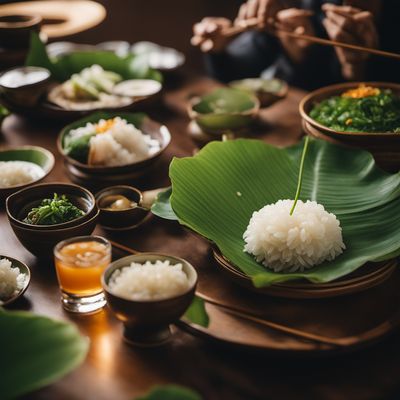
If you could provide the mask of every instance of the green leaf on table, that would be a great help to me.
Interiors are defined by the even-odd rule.
[[[172,185],[171,205],[181,224],[186,226],[215,243],[225,257],[236,267],[252,279],[255,286],[259,287],[303,278],[316,283],[329,282],[351,273],[370,261],[387,260],[400,255],[400,174],[391,174],[383,171],[377,167],[371,154],[362,150],[335,145],[325,141],[315,140],[310,141],[304,172],[301,200],[315,200],[337,216],[341,223],[346,251],[333,261],[323,263],[303,273],[277,273],[256,262],[253,257],[243,251],[244,245],[243,234],[254,211],[282,199],[293,199],[296,190],[299,162],[303,144],[283,149],[272,146],[257,140],[240,139],[232,141],[208,143],[196,156],[172,160],[170,174]]]
[[[74,325],[25,312],[18,311],[14,312],[4,311],[0,313],[0,340],[2,347],[0,359],[2,370],[0,376],[0,384],[1,396],[3,400],[16,398],[16,397],[48,385],[56,381],[74,369],[84,361],[89,345],[87,338],[81,336]]]
[[[37,33],[32,33],[31,38],[31,46],[26,61],[26,65],[31,66],[37,66],[47,68],[51,73],[53,78],[62,82],[68,80],[72,74],[81,72],[85,68],[97,64],[109,71],[115,72],[122,76],[124,80],[131,79],[152,79],[162,82],[162,76],[160,72],[153,69],[139,60],[136,60],[137,57],[133,54],[122,57],[108,51],[78,51],[64,54],[58,57],[50,58],[47,53],[45,45],[40,39]]]
[[[151,389],[149,393],[143,396],[137,398],[134,400],[202,400],[202,397],[197,393],[191,389],[182,386],[176,385],[170,385],[156,386]]]
[[[191,304],[187,310],[184,315],[184,318],[195,324],[205,327],[208,327],[209,323],[209,317],[205,308],[205,305],[204,300],[196,296],[195,296]]]
[[[177,220],[177,218],[171,206],[170,201],[170,197],[172,193],[172,189],[171,187],[166,190],[158,194],[158,195],[155,202],[151,208],[151,211],[153,214],[165,219],[172,220]]]

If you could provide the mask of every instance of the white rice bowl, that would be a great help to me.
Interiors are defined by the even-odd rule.
[[[11,261],[3,257],[0,261],[0,304],[5,301],[12,297],[25,287],[26,274],[20,272],[18,267],[13,268]]]
[[[38,165],[34,163],[25,161],[0,161],[0,188],[5,188],[17,186],[27,184],[38,180],[42,178],[45,174],[44,170]]]
[[[113,272],[108,282],[108,287],[113,294],[127,299],[142,301],[166,299],[177,296],[186,292],[190,288],[190,283],[181,263],[171,265],[169,260],[158,260],[153,263],[148,261],[143,264],[133,262],[128,266],[124,267]]]
[[[276,272],[301,272],[320,264],[325,261],[331,261],[341,254],[345,248],[343,241],[340,223],[334,214],[327,212],[323,206],[313,201],[298,201],[294,213],[290,216],[293,200],[279,200],[278,202],[268,205],[253,213],[248,226],[243,236],[245,242],[244,251],[254,256],[257,261]]]

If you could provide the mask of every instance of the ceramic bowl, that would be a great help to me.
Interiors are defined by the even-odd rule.
[[[236,89],[245,91],[256,96],[260,102],[262,108],[271,106],[271,105],[280,100],[285,98],[287,95],[289,87],[287,83],[279,79],[249,78],[230,82],[229,86]]]
[[[221,134],[228,131],[234,132],[246,128],[251,125],[258,113],[260,106],[259,100],[255,96],[244,91],[230,88],[220,88],[204,96],[191,99],[188,108],[188,113],[191,119],[195,121],[201,129],[208,133],[215,134]]]
[[[81,126],[85,126],[87,122],[96,122],[102,119],[107,119],[119,116],[129,122],[138,114],[128,113],[110,113],[98,112],[65,127],[59,135],[57,143],[58,150],[63,157],[67,172],[71,179],[77,183],[89,185],[93,187],[103,188],[111,185],[122,184],[131,181],[149,173],[157,166],[157,162],[171,141],[171,136],[167,127],[156,122],[145,116],[138,128],[153,139],[157,141],[159,145],[159,149],[155,150],[148,158],[131,164],[120,166],[95,166],[86,164],[75,159],[66,154],[63,147],[64,138],[70,130]]]
[[[303,98],[299,106],[299,110],[302,118],[302,125],[305,132],[309,135],[335,143],[362,148],[372,153],[378,165],[382,168],[392,172],[400,170],[400,137],[399,133],[376,133],[354,132],[341,132],[327,127],[317,122],[310,117],[309,113],[315,105],[323,100],[333,96],[338,95],[349,89],[355,88],[361,84],[360,82],[350,82],[327,86],[312,92]],[[400,95],[400,84],[379,82],[367,82],[368,85],[384,89],[391,89],[395,94]]]
[[[119,320],[123,322],[124,326],[124,338],[130,343],[141,346],[152,346],[162,344],[170,338],[171,334],[169,325],[179,320],[191,303],[193,299],[197,283],[197,273],[193,266],[186,261],[180,258],[154,253],[143,253],[138,255],[134,255],[122,258],[110,264],[103,274],[102,279],[102,283],[108,304]],[[182,263],[184,272],[187,274],[190,284],[190,288],[184,293],[169,299],[141,301],[127,299],[113,294],[108,285],[110,278],[114,271],[130,265],[131,262],[143,263],[147,261],[154,262],[157,260],[168,260],[173,264]]]
[[[43,169],[44,173],[43,177],[27,184],[17,185],[5,188],[0,188],[0,201],[4,200],[8,196],[17,191],[37,183],[41,181],[50,174],[54,166],[54,162],[55,162],[53,154],[49,151],[41,147],[35,146],[19,146],[17,147],[12,147],[0,149],[0,162],[5,161],[25,161],[34,163],[38,165]]]
[[[53,248],[57,243],[70,237],[90,235],[95,228],[98,219],[99,211],[93,195],[87,190],[76,185],[59,183],[55,184],[40,184],[23,189],[13,194],[6,199],[6,210],[9,221],[12,228],[17,237],[26,249],[38,257],[51,257]],[[85,215],[76,219],[65,223],[52,225],[32,225],[22,222],[22,220],[30,209],[40,203],[43,198],[53,197],[53,193],[66,194],[71,202],[86,212]]]
[[[142,206],[143,200],[142,192],[134,187],[123,185],[119,185],[106,188],[97,193],[95,197],[100,211],[99,219],[99,223],[104,229],[109,230],[122,231],[132,229],[140,225],[146,218],[149,215],[150,209]],[[137,205],[130,208],[119,210],[112,210],[106,207],[111,203],[107,201],[112,196],[116,196],[121,194]]]
[[[39,67],[27,66],[25,67],[18,67],[7,70],[0,75],[0,90],[1,96],[7,104],[12,104],[18,106],[28,107],[36,105],[41,97],[50,85],[51,74],[49,70]]]
[[[0,47],[16,49],[21,48],[28,48],[29,46],[31,31],[39,32],[42,21],[42,18],[38,15],[2,15],[0,18]]]
[[[30,283],[31,277],[31,273],[29,267],[24,263],[18,260],[13,258],[6,255],[0,255],[0,259],[1,259],[5,258],[12,262],[12,266],[13,268],[18,267],[20,272],[26,274],[26,278],[24,284],[24,286],[16,293],[11,297],[4,300],[0,300],[0,306],[5,306],[10,305],[16,301],[23,296],[23,295],[27,289]]]

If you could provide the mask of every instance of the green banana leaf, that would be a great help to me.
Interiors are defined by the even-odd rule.
[[[83,51],[70,53],[54,58],[50,58],[47,53],[45,45],[40,39],[37,33],[32,33],[31,38],[30,49],[26,61],[26,66],[35,66],[47,68],[51,73],[53,78],[61,82],[68,80],[72,74],[77,73],[94,64],[98,64],[106,70],[112,71],[121,75],[125,80],[130,79],[152,79],[162,82],[162,77],[161,73],[149,67],[147,63],[143,62],[143,59],[132,54],[124,57],[120,57],[114,53],[106,51]]]
[[[2,400],[13,399],[24,394],[48,385],[54,382],[77,367],[85,359],[89,345],[88,340],[80,335],[77,329],[71,324],[54,320],[27,312],[18,311],[14,312],[2,311],[0,308],[0,341],[2,345],[1,355],[0,396]]]
[[[342,226],[344,242],[347,248],[344,253],[331,262],[325,262],[303,273],[276,273],[257,263],[253,257],[243,251],[244,241],[242,237],[253,212],[280,199],[293,199],[295,194],[302,144],[289,148],[280,149],[257,140],[240,139],[232,141],[208,143],[196,156],[173,160],[170,167],[170,176],[172,183],[171,207],[181,223],[215,243],[226,258],[253,280],[255,287],[262,287],[276,283],[304,278],[315,283],[328,282],[351,273],[369,261],[382,261],[400,255],[400,174],[390,174],[378,169],[370,152],[347,148],[318,140],[311,140],[306,160],[301,195],[302,200],[315,200],[337,216]],[[157,215],[163,216],[162,208],[159,204],[155,209]]]
[[[184,318],[185,318],[191,322],[204,327],[208,327],[209,323],[209,316],[205,308],[204,300],[196,296],[195,296],[191,304],[184,314]]]
[[[182,386],[176,385],[164,385],[162,386],[156,386],[150,390],[150,392],[144,396],[136,398],[136,400],[200,400],[203,398],[199,394],[188,388]]]

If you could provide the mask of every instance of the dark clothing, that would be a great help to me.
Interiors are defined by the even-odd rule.
[[[206,66],[210,74],[221,81],[226,82],[237,79],[260,76],[281,78],[292,85],[309,90],[344,80],[341,73],[341,67],[333,47],[317,45],[312,46],[306,61],[300,65],[294,65],[286,55],[281,46],[278,39],[266,33],[254,31],[250,31],[242,34],[230,43],[224,52],[216,54],[210,54],[206,56]],[[400,5],[398,0],[382,0],[381,18],[376,23],[378,31],[381,49],[394,52],[400,53],[399,27],[400,15]],[[400,60],[371,56],[367,62],[366,80],[400,82]],[[328,38],[322,23],[325,16],[321,9],[322,4],[329,3],[340,5],[342,1],[304,0],[299,2],[302,8],[312,10],[315,14],[312,18],[316,36]]]

